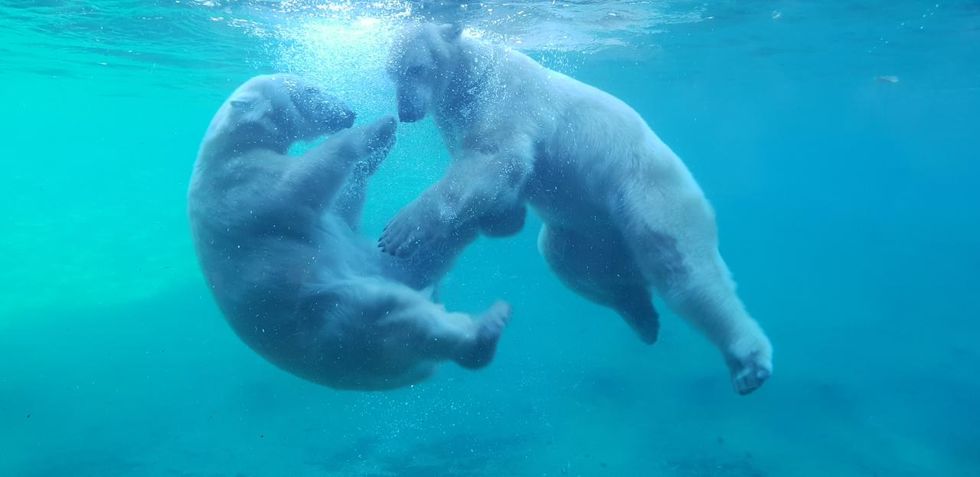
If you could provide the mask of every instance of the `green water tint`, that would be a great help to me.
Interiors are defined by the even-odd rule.
[[[3,109],[0,257],[0,475],[975,475],[979,470],[980,427],[975,280],[980,239],[976,124],[980,123],[980,14],[972,2],[725,3],[667,2],[513,2],[460,12],[446,5],[389,2],[365,14],[351,2],[326,11],[315,2],[9,2],[0,5],[0,103]],[[481,240],[466,252],[443,286],[441,295],[452,308],[476,312],[498,297],[514,303],[516,313],[495,361],[485,372],[469,373],[447,366],[423,386],[382,394],[339,393],[301,381],[269,365],[239,342],[217,312],[197,269],[185,218],[187,178],[206,124],[229,91],[253,74],[289,70],[328,82],[367,120],[394,111],[393,89],[383,75],[384,48],[408,5],[411,18],[466,18],[473,33],[527,49],[542,62],[619,96],[634,107],[687,163],[717,210],[722,246],[749,309],[764,325],[776,348],[776,376],[758,393],[742,400],[731,393],[723,365],[707,343],[674,316],[665,313],[660,343],[644,347],[614,314],[577,297],[558,283],[535,251],[536,218],[513,240]],[[433,123],[401,126],[397,145],[371,185],[363,232],[374,237],[394,213],[440,175],[448,159]]]

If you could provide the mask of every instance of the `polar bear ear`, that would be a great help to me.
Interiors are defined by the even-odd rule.
[[[463,26],[461,24],[457,24],[445,24],[440,26],[440,33],[443,39],[450,42],[454,41],[460,37],[463,30]]]

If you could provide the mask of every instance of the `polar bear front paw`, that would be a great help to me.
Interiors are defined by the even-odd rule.
[[[767,341],[746,351],[731,353],[726,357],[731,373],[733,386],[736,392],[742,395],[747,395],[760,387],[768,380],[772,373],[771,348]]]
[[[428,247],[441,237],[449,235],[451,229],[449,225],[437,217],[438,214],[433,212],[424,199],[420,198],[407,206],[394,217],[385,228],[379,240],[379,246],[384,252],[400,258],[410,257],[422,248]]]
[[[390,221],[384,229],[379,240],[379,246],[383,251],[396,257],[403,258],[408,257],[414,254],[424,240],[424,225],[414,219],[407,210],[403,210]]]

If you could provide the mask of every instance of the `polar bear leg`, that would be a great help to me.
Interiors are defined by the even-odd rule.
[[[346,182],[330,207],[330,211],[339,217],[355,231],[359,229],[361,217],[366,196],[367,185],[369,177],[373,174],[384,155],[377,154],[355,164]]]
[[[397,124],[393,117],[385,117],[370,124],[341,131],[294,159],[288,159],[292,164],[282,178],[284,195],[276,200],[285,203],[310,206],[318,210],[324,210],[334,203],[338,196],[349,183],[351,174],[357,169],[369,167],[371,172],[386,155],[394,143],[394,134]]]
[[[757,322],[749,316],[737,295],[723,262],[718,256],[714,270],[700,272],[701,280],[680,286],[683,291],[672,290],[671,304],[679,314],[698,325],[720,349],[730,370],[734,389],[741,394],[748,394],[762,385],[772,374],[772,350],[770,342]]]
[[[638,265],[674,311],[700,329],[720,350],[729,367],[735,389],[739,394],[748,394],[762,385],[772,373],[772,351],[771,344],[759,325],[746,311],[735,291],[735,285],[723,260],[718,252],[713,219],[707,208],[697,208],[685,211],[682,220],[668,220],[664,217],[651,216],[652,212],[663,209],[649,207],[631,207],[626,210],[641,210],[648,215],[641,217],[633,217],[623,229],[626,241],[632,249]],[[671,223],[671,227],[656,225]],[[684,240],[675,239],[679,234]]]
[[[331,212],[341,218],[352,230],[357,231],[360,226],[360,221],[366,194],[367,181],[367,177],[355,171],[351,175],[346,183],[334,201],[330,208]]]
[[[389,125],[390,129],[385,128],[383,120],[373,125],[378,130],[369,132],[367,142],[381,143],[370,145],[367,153],[363,155],[353,164],[344,184],[330,207],[330,211],[338,216],[355,231],[359,228],[361,216],[364,204],[368,179],[377,169],[386,157],[394,139],[394,127]]]
[[[366,306],[377,318],[366,323],[368,336],[372,336],[382,344],[383,361],[390,362],[396,365],[423,360],[451,360],[466,368],[473,369],[481,368],[489,364],[495,354],[498,341],[511,315],[510,306],[500,301],[476,319],[467,314],[448,312],[445,308],[426,299],[422,294],[401,286],[381,285],[363,297],[374,295],[367,302],[381,303],[382,307]]]
[[[553,271],[565,285],[582,296],[596,303],[614,309],[640,337],[646,343],[651,344],[656,341],[659,330],[659,316],[652,303],[652,297],[644,278],[634,266],[628,248],[618,239],[610,237],[603,239],[585,236],[566,229],[544,225],[539,233],[538,244],[539,251]]]

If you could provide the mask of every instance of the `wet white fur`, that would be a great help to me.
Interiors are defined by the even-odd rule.
[[[475,237],[475,231],[456,236],[415,261],[397,260],[380,253],[374,243],[356,233],[366,180],[393,142],[395,122],[391,117],[366,126],[341,131],[297,158],[287,155],[288,147],[297,140],[310,140],[349,126],[354,117],[329,96],[288,74],[255,77],[237,89],[218,111],[204,139],[193,173],[189,193],[189,212],[195,244],[204,276],[230,325],[247,344],[276,365],[306,379],[334,387],[354,389],[387,389],[417,382],[429,376],[439,361],[454,359],[472,368],[489,362],[486,338],[480,330],[498,333],[508,310],[498,308],[491,321],[476,322],[468,315],[448,312],[421,289],[435,284],[461,249]]]
[[[399,89],[400,112],[417,120],[419,108],[433,115],[454,160],[442,179],[394,217],[380,243],[393,255],[408,256],[462,225],[497,210],[529,204],[546,222],[541,234],[541,250],[557,274],[572,288],[592,298],[622,294],[618,287],[638,285],[656,291],[676,312],[698,327],[720,350],[729,366],[736,391],[744,394],[755,390],[771,375],[772,346],[756,321],[746,312],[719,252],[714,216],[709,203],[685,165],[632,108],[612,95],[542,66],[521,53],[492,46],[459,34],[458,27],[426,25],[407,30],[391,54],[389,72]]]

